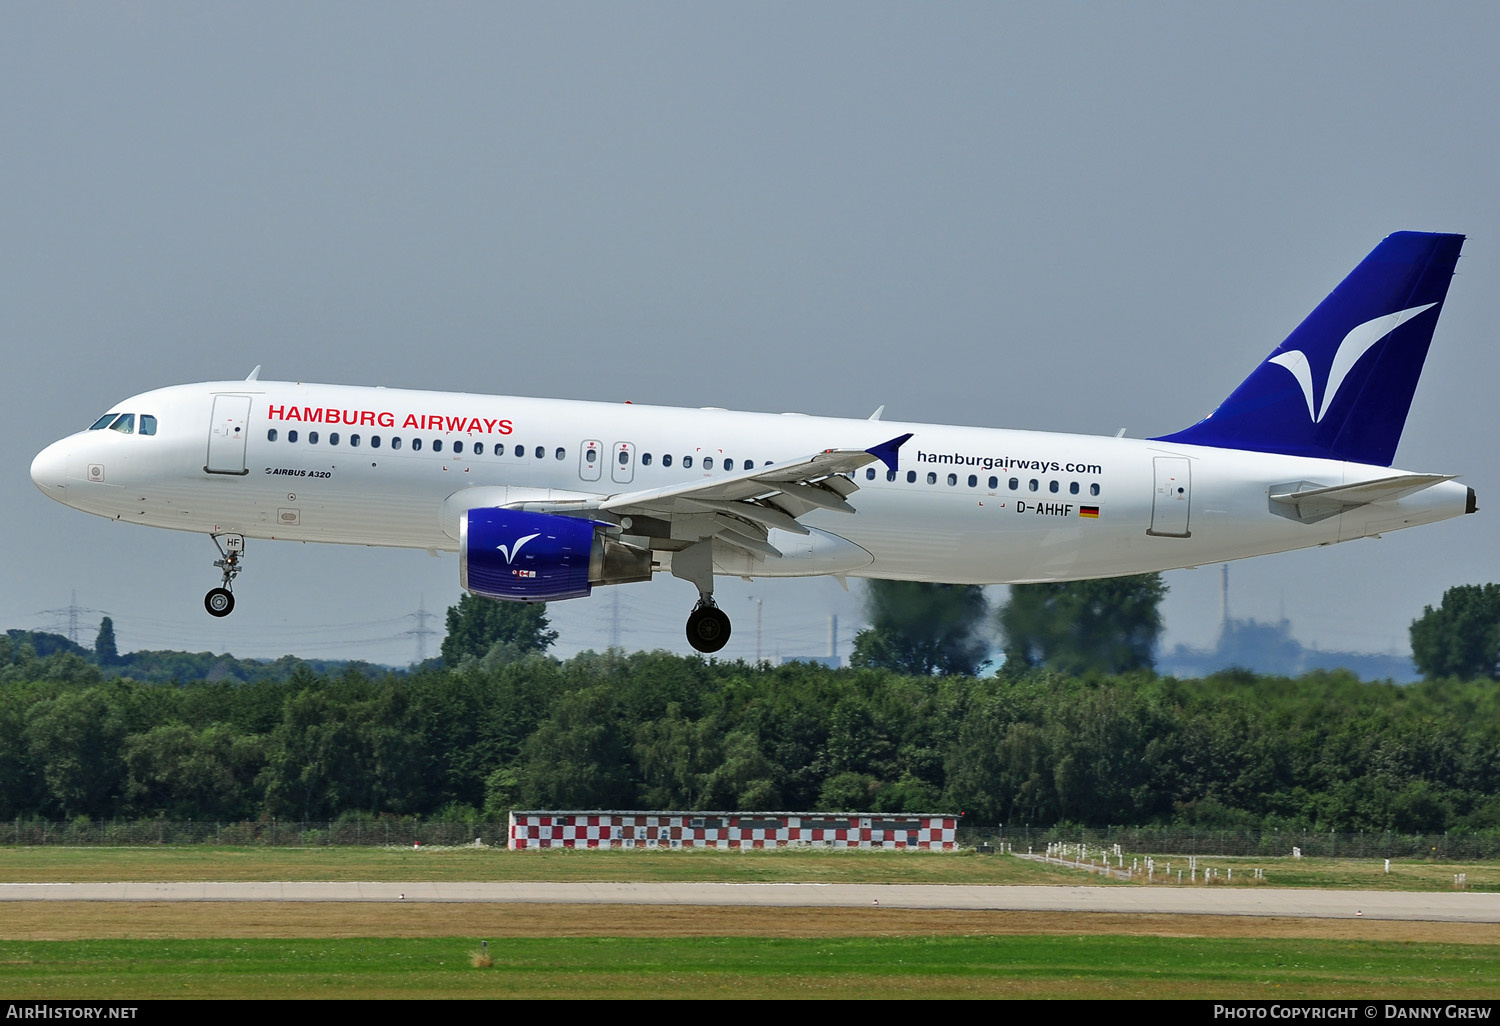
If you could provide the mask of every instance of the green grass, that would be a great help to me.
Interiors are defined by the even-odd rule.
[[[0,882],[253,881],[431,881],[778,882],[1043,885],[1107,884],[1104,878],[1088,872],[998,855],[980,855],[973,852],[815,851],[802,850],[720,851],[649,850],[615,851],[560,849],[514,853],[503,849],[316,847],[305,848],[153,847],[132,848],[0,846]],[[1454,890],[1454,873],[1466,873],[1468,891],[1500,891],[1500,863],[1395,861],[1388,875],[1381,860],[1199,857],[1200,881],[1205,867],[1233,868],[1233,887],[1261,886],[1422,891]],[[1173,874],[1188,867],[1184,855],[1156,855],[1159,884],[1169,862]],[[1255,868],[1265,869],[1265,880],[1254,880]]]
[[[967,852],[821,851],[548,850],[527,852],[466,848],[219,848],[215,847],[77,848],[0,847],[0,882],[245,881],[429,881],[776,882],[961,884],[1067,884],[1080,882],[1077,871],[1005,857]]]
[[[480,969],[469,964],[479,939],[431,938],[0,941],[0,992],[16,998],[114,999],[287,997],[412,998],[455,997],[830,997],[1293,998],[1500,999],[1500,945],[1414,941],[1042,934],[1019,935],[786,938],[615,937],[489,938],[493,967]],[[296,880],[795,881],[870,883],[1071,884],[1097,882],[1092,874],[1000,856],[959,853],[804,851],[703,852],[364,848],[68,848],[0,847],[0,881]],[[1397,863],[1388,877],[1380,861],[1199,858],[1199,866],[1235,867],[1236,885],[1450,890],[1453,872],[1466,872],[1475,889],[1500,888],[1500,866],[1488,863]],[[1266,883],[1251,882],[1254,867],[1267,868]]]
[[[1416,860],[1392,860],[1390,873],[1385,872],[1383,859],[1201,857],[1197,860],[1200,882],[1205,868],[1217,868],[1222,876],[1215,885],[1230,885],[1222,877],[1226,869],[1233,868],[1233,886],[1313,887],[1322,888],[1403,891],[1431,891],[1456,890],[1454,875],[1461,873],[1467,877],[1464,889],[1476,892],[1500,891],[1500,864],[1489,862],[1447,862]],[[1157,874],[1163,874],[1169,862],[1174,880],[1180,868],[1186,885],[1188,877],[1188,859],[1182,856],[1156,855]],[[1265,870],[1265,880],[1253,880],[1253,871],[1256,867]],[[1124,864],[1130,865],[1132,856],[1127,853]]]
[[[0,942],[0,991],[15,999],[106,999],[294,997],[426,998],[443,997],[848,997],[954,996],[1260,998],[1417,997],[1462,1000],[1500,997],[1500,961],[1492,948],[1479,946],[1353,941],[1026,936],[776,939],[752,938],[667,939],[619,938],[489,940],[493,968],[473,968],[469,959],[479,942],[435,939]]]

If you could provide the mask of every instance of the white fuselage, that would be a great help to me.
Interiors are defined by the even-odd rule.
[[[993,429],[330,385],[243,381],[172,386],[131,397],[113,410],[156,418],[154,434],[95,428],[60,439],[37,456],[31,473],[42,491],[67,505],[116,520],[179,530],[256,538],[457,550],[458,518],[466,508],[575,497],[582,499],[703,480],[835,448],[867,448],[908,431],[894,479],[880,463],[853,473],[855,515],[819,509],[800,517],[815,541],[826,533],[851,544],[831,549],[772,530],[782,558],[760,558],[715,546],[714,572],[758,576],[839,575],[970,584],[1058,581],[1155,571],[1337,542],[1453,517],[1473,507],[1467,488],[1449,480],[1309,522],[1285,515],[1269,498],[1277,489],[1329,487],[1390,478],[1386,467],[1153,441]]]

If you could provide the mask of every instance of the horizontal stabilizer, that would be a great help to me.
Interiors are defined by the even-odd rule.
[[[1320,487],[1303,482],[1272,488],[1270,496],[1273,512],[1311,524],[1357,507],[1384,501],[1393,501],[1451,479],[1456,475],[1424,474],[1403,474],[1385,478],[1352,484]]]

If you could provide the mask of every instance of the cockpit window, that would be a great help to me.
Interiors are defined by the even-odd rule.
[[[130,434],[134,433],[135,425],[135,414],[122,414],[110,425],[110,429],[126,434]]]
[[[140,434],[145,435],[155,435],[157,426],[157,418],[152,415],[141,415],[140,420]]]
[[[120,414],[111,412],[103,416],[92,425],[89,430],[99,430],[105,428],[117,418]]]

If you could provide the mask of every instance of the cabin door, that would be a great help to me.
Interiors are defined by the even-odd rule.
[[[245,462],[246,445],[248,436],[248,418],[251,402],[250,396],[215,395],[208,444],[207,461],[204,468],[207,473],[241,475],[248,474]]]
[[[1189,519],[1191,486],[1190,481],[1190,460],[1182,457],[1154,457],[1155,484],[1151,524],[1148,535],[1185,538],[1190,536]]]

